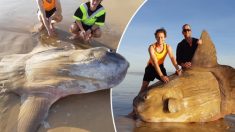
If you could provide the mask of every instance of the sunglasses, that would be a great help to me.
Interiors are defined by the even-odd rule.
[[[192,30],[190,29],[183,29],[183,32],[187,32],[188,30],[188,32]]]

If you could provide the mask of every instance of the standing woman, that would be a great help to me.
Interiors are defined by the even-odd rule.
[[[159,29],[157,29],[155,33],[155,37],[157,41],[149,46],[149,49],[150,59],[149,59],[147,67],[145,68],[145,72],[142,84],[141,89],[139,93],[143,92],[148,86],[150,81],[152,81],[156,78],[165,83],[169,82],[169,78],[167,76],[166,70],[164,67],[164,61],[167,54],[169,55],[170,59],[176,70],[177,75],[181,75],[181,71],[179,67],[173,54],[171,46],[165,43],[165,38],[167,37],[167,33],[165,29],[163,28]]]
[[[166,70],[164,67],[164,63],[163,65],[166,55],[168,54],[170,58],[172,63],[174,66],[176,70],[176,74],[179,75],[181,75],[181,69],[179,69],[179,67],[173,54],[171,46],[165,43],[165,39],[167,35],[166,29],[162,28],[161,29],[157,29],[155,33],[155,37],[157,41],[149,46],[149,50],[150,58],[147,65],[145,69],[145,73],[143,79],[142,85],[140,90],[139,93],[140,94],[147,89],[148,85],[149,85],[150,81],[152,81],[156,78],[161,81],[165,83],[169,82],[169,78],[167,76]],[[136,119],[136,114],[134,108],[131,113],[128,114],[128,117]]]
[[[58,22],[62,21],[62,12],[61,5],[59,0],[36,0],[38,5],[38,18],[41,23],[40,28],[39,26],[39,31],[43,29],[44,28],[46,28],[47,31],[49,36],[54,36],[55,34],[55,32],[54,23],[58,23]]]

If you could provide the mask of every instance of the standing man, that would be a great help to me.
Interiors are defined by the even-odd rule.
[[[41,23],[40,28],[39,26],[39,31],[43,29],[44,28],[46,28],[47,31],[49,36],[53,36],[55,35],[55,31],[54,24],[62,21],[62,12],[61,5],[59,0],[36,0],[38,5],[38,18]]]
[[[192,37],[192,33],[191,28],[189,24],[184,24],[182,28],[182,33],[184,37],[184,39],[179,43],[178,44],[176,54],[176,58],[177,62],[182,68],[183,69],[188,69],[192,67],[191,61],[197,48],[198,44],[202,44],[202,41],[200,39],[194,38]]]
[[[75,20],[75,22],[71,25],[70,30],[70,31],[73,35],[69,38],[71,39],[80,38],[84,40],[85,41],[87,41],[94,37],[98,38],[101,37],[101,31],[100,26],[103,26],[105,21],[105,16],[106,12],[104,8],[101,4],[102,0],[89,0],[89,2],[84,3],[80,5],[78,9],[76,11],[73,17]]]

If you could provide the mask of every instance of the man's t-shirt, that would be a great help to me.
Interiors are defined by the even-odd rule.
[[[192,46],[190,46],[188,42],[187,43],[186,39],[184,39],[178,44],[176,54],[177,63],[179,64],[187,62],[191,62],[192,59],[197,48],[198,44],[197,45],[198,39],[194,38],[192,38]]]

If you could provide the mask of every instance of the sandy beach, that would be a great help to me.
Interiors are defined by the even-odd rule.
[[[105,8],[107,12],[106,23],[102,30],[104,31],[102,37],[93,41],[89,44],[83,44],[78,41],[71,41],[67,38],[71,35],[68,32],[69,25],[74,21],[72,17],[73,14],[77,8],[84,0],[74,1],[76,0],[63,0],[61,1],[64,18],[62,22],[56,25],[57,37],[52,38],[48,38],[44,31],[40,33],[36,32],[36,28],[38,25],[37,14],[36,16],[37,8],[36,1],[20,0],[22,1],[12,0],[9,1],[5,0],[0,0],[0,59],[4,56],[14,54],[30,53],[33,50],[43,50],[43,48],[58,47],[69,48],[86,49],[91,47],[102,46],[116,50],[123,31],[128,22],[136,10],[141,4],[142,0],[129,1],[119,0],[112,1],[104,0],[102,4]],[[43,132],[60,132],[64,131],[69,132],[110,132],[114,131],[113,119],[112,118],[110,102],[110,90],[105,90],[81,95],[74,95],[66,97],[56,102],[50,109],[48,117],[40,127],[38,131]],[[13,93],[2,95],[0,95],[0,130],[3,132],[12,132],[16,131],[17,120],[17,116],[19,112],[20,104],[20,97]],[[1,101],[5,99],[5,102]]]

